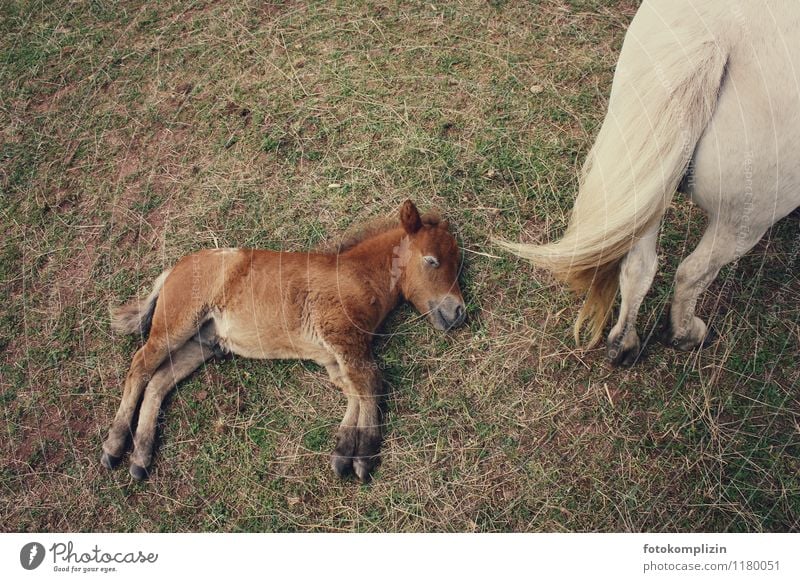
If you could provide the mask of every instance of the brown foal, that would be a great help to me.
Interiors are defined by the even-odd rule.
[[[129,471],[136,480],[146,478],[152,459],[156,420],[164,398],[176,384],[215,355],[232,354],[250,358],[310,359],[325,367],[333,384],[345,391],[347,406],[330,464],[340,477],[354,471],[360,480],[367,481],[378,462],[382,438],[380,404],[381,378],[371,352],[371,339],[385,317],[405,297],[439,329],[448,330],[463,324],[466,309],[458,283],[459,249],[446,223],[433,216],[421,216],[410,199],[401,208],[400,223],[372,230],[332,253],[296,253],[237,248],[205,250],[186,256],[158,277],[148,298],[130,303],[112,312],[112,328],[121,333],[150,333],[145,344],[136,352],[125,381],[122,400],[103,446],[102,464],[111,469],[125,452],[129,435],[134,438]],[[138,424],[134,427],[133,419],[139,406]]]

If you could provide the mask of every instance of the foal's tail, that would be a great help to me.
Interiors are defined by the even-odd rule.
[[[660,222],[687,168],[696,146],[712,115],[728,56],[705,30],[686,22],[676,23],[677,33],[644,9],[653,7],[645,3],[627,33],[616,71],[607,113],[601,129],[582,169],[578,193],[568,226],[561,241],[543,245],[529,245],[497,241],[502,247],[551,271],[575,291],[585,295],[585,302],[576,320],[574,330],[576,342],[581,345],[580,332],[586,322],[590,332],[589,348],[600,340],[617,292],[620,262],[640,236]]]
[[[149,333],[157,300],[164,283],[170,272],[168,268],[155,281],[151,292],[146,299],[135,299],[120,307],[111,309],[111,329],[119,334],[138,334],[144,337]]]

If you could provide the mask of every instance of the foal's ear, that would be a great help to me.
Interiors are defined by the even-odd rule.
[[[422,222],[418,211],[413,202],[410,199],[405,201],[401,209],[400,214],[401,223],[405,231],[409,234],[415,234],[422,226]]]

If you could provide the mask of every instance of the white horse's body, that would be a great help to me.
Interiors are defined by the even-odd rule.
[[[695,150],[692,173],[686,191],[698,205],[711,214],[731,201],[741,199],[752,204],[753,208],[735,203],[738,213],[752,211],[751,223],[770,225],[790,212],[800,204],[800,3],[789,0],[764,3],[749,0],[741,2],[742,28],[731,32],[744,35],[730,48],[727,71],[721,85],[716,107],[709,124]]]
[[[616,69],[607,115],[585,165],[570,224],[562,240],[545,246],[504,245],[550,270],[588,297],[576,324],[576,334],[585,319],[591,323],[594,343],[602,333],[619,285],[621,300],[619,319],[608,336],[608,355],[614,363],[631,364],[639,354],[640,342],[635,328],[637,312],[657,270],[656,242],[661,220],[675,190],[680,189],[709,214],[709,223],[700,243],[678,268],[668,339],[677,348],[690,349],[702,343],[708,334],[705,323],[694,315],[696,300],[723,267],[752,248],[771,225],[800,205],[800,2],[790,0],[645,0],[628,30]]]

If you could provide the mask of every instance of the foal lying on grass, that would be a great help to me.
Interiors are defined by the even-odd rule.
[[[331,462],[334,472],[343,477],[352,471],[365,482],[378,463],[382,437],[380,412],[381,378],[371,354],[371,337],[391,310],[405,297],[439,329],[448,330],[463,324],[466,310],[458,283],[459,249],[446,223],[429,216],[421,217],[410,199],[401,208],[399,223],[368,234],[333,253],[295,253],[248,249],[207,249],[184,257],[171,269],[160,274],[146,300],[132,302],[112,312],[112,328],[120,333],[150,334],[145,344],[136,352],[125,381],[122,401],[103,446],[102,464],[109,469],[116,465],[125,451],[129,434],[135,446],[130,458],[130,473],[136,480],[146,479],[152,458],[157,415],[163,400],[174,386],[215,355],[228,353],[250,358],[310,359],[325,367],[333,384],[342,389],[347,397],[347,409],[340,426]],[[133,427],[133,418],[141,400],[137,426]]]

